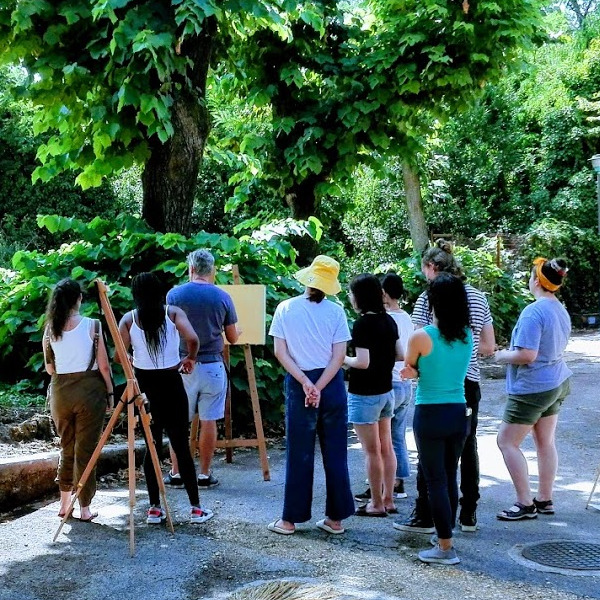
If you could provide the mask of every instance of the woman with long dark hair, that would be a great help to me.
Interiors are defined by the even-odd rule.
[[[106,410],[112,408],[113,390],[107,353],[100,331],[100,322],[80,315],[82,292],[79,283],[71,279],[63,279],[54,287],[47,306],[43,345],[46,370],[51,376],[49,394],[51,414],[60,438],[61,450],[57,479],[60,491],[60,506],[58,517],[64,517],[71,503],[71,496],[99,440]],[[98,515],[89,509],[96,490],[95,468],[79,493],[80,520],[88,522]]]
[[[464,382],[473,347],[473,337],[470,326],[469,309],[465,287],[459,278],[448,273],[439,273],[429,284],[428,299],[432,312],[433,323],[418,330],[410,337],[405,361],[406,365],[402,372],[403,377],[412,377],[416,370],[419,378],[416,392],[413,428],[421,466],[426,483],[430,507],[437,536],[434,549],[419,552],[419,559],[427,563],[455,564],[460,562],[452,543],[452,530],[455,524],[458,502],[457,468],[467,434],[470,410],[466,407]]]
[[[556,296],[566,277],[568,269],[565,260],[536,258],[529,280],[529,289],[536,300],[523,310],[513,331],[509,350],[498,351],[494,357],[499,363],[508,365],[506,382],[508,398],[498,436],[497,441],[515,488],[517,498],[513,506],[497,514],[497,519],[509,521],[536,518],[538,514],[555,514],[552,494],[558,463],[555,435],[559,412],[563,401],[569,393],[571,372],[565,363],[563,354],[570,335],[571,323],[568,313]],[[537,453],[539,479],[537,496],[532,498],[526,458],[519,447],[530,431],[532,433]]]
[[[195,467],[190,451],[188,440],[188,403],[180,372],[190,373],[194,367],[199,344],[198,339],[185,313],[179,308],[165,305],[165,291],[158,277],[152,273],[140,273],[132,280],[132,292],[135,308],[120,320],[119,329],[126,348],[133,347],[133,366],[140,390],[146,394],[152,416],[151,430],[159,460],[162,455],[162,430],[166,431],[178,461],[182,479],[191,504],[190,519],[191,523],[202,523],[213,517],[213,512],[200,506]],[[149,450],[144,457],[144,471],[148,490],[150,505],[147,515],[147,524],[158,524],[166,519],[165,511],[160,506],[159,488]],[[181,360],[179,353],[180,335],[187,345],[188,355]]]
[[[349,377],[348,418],[353,425],[365,453],[366,468],[370,487],[370,499],[355,512],[356,516],[375,517],[385,517],[389,513],[397,513],[394,501],[394,487],[397,463],[391,436],[391,419],[394,411],[395,399],[392,389],[392,372],[395,362],[404,358],[397,326],[394,320],[386,311],[383,302],[383,290],[379,279],[371,274],[362,274],[353,278],[350,284],[350,299],[352,306],[359,315],[352,328],[352,344],[355,356],[346,356],[344,362],[350,369]]]

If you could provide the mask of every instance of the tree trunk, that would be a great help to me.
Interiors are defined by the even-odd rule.
[[[409,225],[414,249],[421,252],[428,246],[429,242],[428,231],[423,212],[419,175],[415,168],[405,161],[402,161],[402,168],[406,203],[409,220]]]
[[[142,173],[143,198],[142,216],[153,229],[164,232],[177,232],[186,235],[191,235],[191,220],[198,175],[207,138],[210,128],[210,120],[205,101],[206,82],[210,58],[216,32],[216,21],[207,18],[205,30],[201,36],[192,38],[183,44],[181,52],[190,57],[194,64],[193,72],[189,73],[192,84],[191,88],[181,82],[180,91],[175,94],[171,115],[174,133],[164,145],[155,135],[149,140],[151,153]]]
[[[315,186],[322,180],[318,176],[313,175],[299,183],[294,184],[292,188],[286,191],[285,200],[290,209],[292,218],[299,220],[306,220],[311,216],[315,216],[318,207],[315,191]],[[298,253],[297,262],[300,265],[309,264],[318,253],[318,243],[312,238],[306,235],[300,236],[295,235],[290,237],[290,241]]]

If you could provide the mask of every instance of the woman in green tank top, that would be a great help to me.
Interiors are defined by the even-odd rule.
[[[455,564],[460,562],[452,543],[452,530],[455,524],[458,501],[457,467],[467,433],[469,421],[466,408],[464,381],[472,352],[473,342],[466,291],[461,279],[448,273],[440,273],[430,284],[428,292],[429,305],[432,310],[433,324],[416,331],[409,340],[404,369],[401,373],[403,377],[419,377],[416,395],[413,430],[427,487],[431,511],[438,538],[435,548],[419,552],[419,559],[427,563]]]

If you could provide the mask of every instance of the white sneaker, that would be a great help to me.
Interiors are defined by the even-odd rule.
[[[166,512],[159,506],[151,506],[147,513],[147,517],[146,522],[149,524],[159,524],[166,519]]]
[[[193,506],[191,509],[191,514],[190,521],[191,523],[200,524],[205,522],[212,518],[214,515],[213,511],[201,507],[197,507]]]

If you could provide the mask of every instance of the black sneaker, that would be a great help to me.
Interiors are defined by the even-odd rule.
[[[513,521],[518,520],[537,518],[537,509],[535,504],[527,506],[519,502],[515,502],[513,506],[500,512],[496,515],[499,520]]]
[[[404,485],[404,481],[400,478],[395,484],[393,494],[395,499],[402,499],[407,498],[407,493],[405,492]]]
[[[183,481],[180,474],[174,474],[170,471],[164,476],[163,480],[164,484],[174,487],[180,487],[184,485]]]
[[[209,475],[199,474],[197,482],[199,487],[205,488],[209,488],[216,487],[220,482],[210,473]]]
[[[431,534],[435,533],[435,528],[431,519],[427,520],[420,517],[415,509],[407,520],[394,522],[393,527],[400,531],[418,533],[427,534]]]
[[[459,522],[462,532],[476,532],[478,528],[476,515],[476,511],[467,511],[463,509],[460,514],[459,518]]]
[[[360,503],[362,502],[369,501],[371,498],[371,492],[370,487],[366,489],[366,491],[360,494],[356,494],[354,497],[355,500]]]

